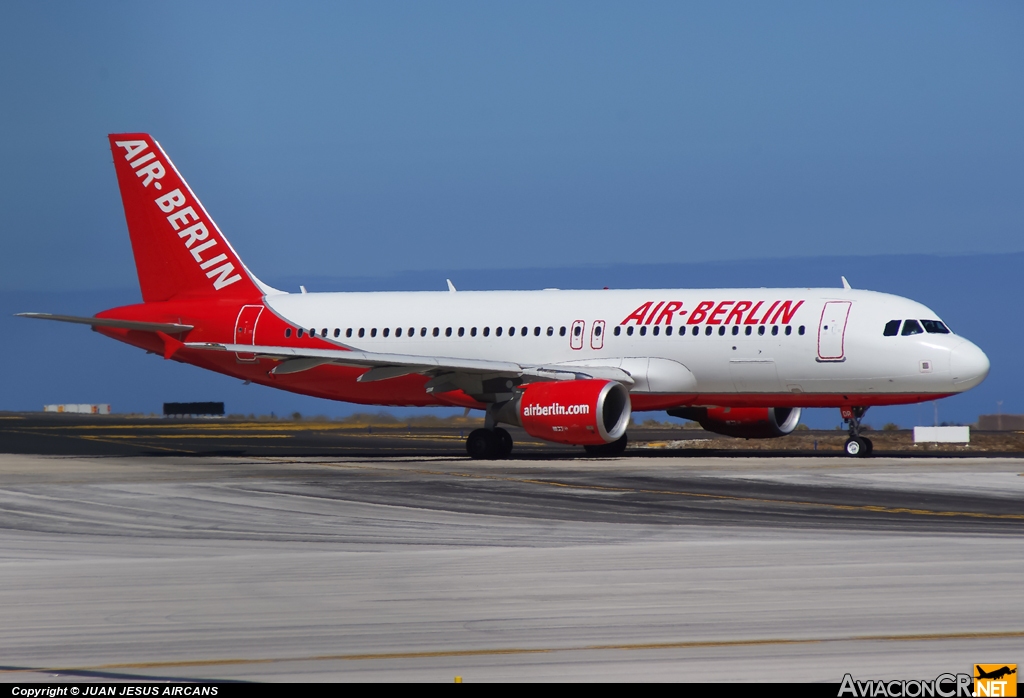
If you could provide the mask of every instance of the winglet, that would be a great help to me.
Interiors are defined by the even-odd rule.
[[[842,284],[844,289],[849,290],[852,288],[845,276],[841,276]]]
[[[447,284],[449,292],[455,293],[457,290],[454,285],[450,279],[446,279]]]

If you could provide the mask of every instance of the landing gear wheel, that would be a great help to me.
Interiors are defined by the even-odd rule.
[[[854,437],[848,439],[845,444],[844,449],[846,455],[853,457],[867,457],[870,453],[871,449],[870,445],[870,441],[861,437]]]
[[[590,445],[584,446],[585,451],[588,455],[602,457],[612,457],[622,455],[626,449],[628,442],[627,435],[624,434],[621,438],[613,442],[599,445]]]
[[[510,434],[504,429],[500,427],[496,427],[493,431],[493,435],[496,445],[496,457],[501,459],[506,458],[510,455],[513,449],[513,440]]]
[[[490,459],[495,457],[497,451],[498,441],[494,436],[492,432],[485,429],[477,429],[471,432],[466,442],[466,446],[467,452],[472,459]]]
[[[849,424],[849,437],[844,446],[844,450],[847,455],[853,457],[870,457],[873,450],[873,445],[870,439],[861,436],[861,421],[868,407],[856,406],[858,407],[844,407],[840,409],[843,420]]]

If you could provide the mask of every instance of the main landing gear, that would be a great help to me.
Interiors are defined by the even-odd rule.
[[[511,435],[504,429],[500,427],[495,427],[491,429],[483,428],[472,431],[467,439],[466,446],[467,452],[472,459],[502,459],[507,457],[511,454],[513,447],[513,441]]]
[[[870,457],[873,450],[873,445],[871,440],[860,435],[862,418],[868,407],[842,407],[841,412],[843,420],[849,424],[849,437],[845,443],[844,448],[846,455],[853,457]]]

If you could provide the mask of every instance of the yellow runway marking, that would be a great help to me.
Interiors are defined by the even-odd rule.
[[[780,645],[818,644],[848,642],[926,642],[930,641],[1003,639],[1024,637],[1024,631],[1005,631],[1001,632],[975,632],[891,635],[877,635],[819,638],[781,638],[753,639],[601,644],[563,647],[533,648],[523,647],[400,652],[361,653],[296,657],[256,658],[231,658],[196,660],[119,663],[86,667],[33,669],[27,668],[0,670],[0,674],[31,671],[48,672],[68,672],[88,670],[139,669],[152,669],[181,667],[238,665],[312,661],[369,661],[376,660],[542,654],[594,651],[639,651]]]
[[[218,434],[214,435],[208,434],[153,434],[149,435],[107,435],[102,438],[109,439],[134,440],[141,441],[148,439],[177,439],[181,440],[190,439],[290,439],[295,437],[288,434],[242,434],[238,435]],[[88,435],[83,435],[77,438],[83,438],[97,440],[101,438]]]

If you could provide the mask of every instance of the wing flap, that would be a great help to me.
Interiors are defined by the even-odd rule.
[[[433,374],[447,373],[528,378],[535,380],[571,380],[583,378],[596,378],[616,381],[632,387],[634,380],[628,372],[613,366],[590,366],[524,365],[505,361],[412,355],[344,350],[209,343],[185,343],[187,349],[253,354],[261,358],[277,359],[282,362],[272,370],[276,375],[300,372],[329,363],[372,369],[358,379],[362,382],[372,382],[414,373]]]

